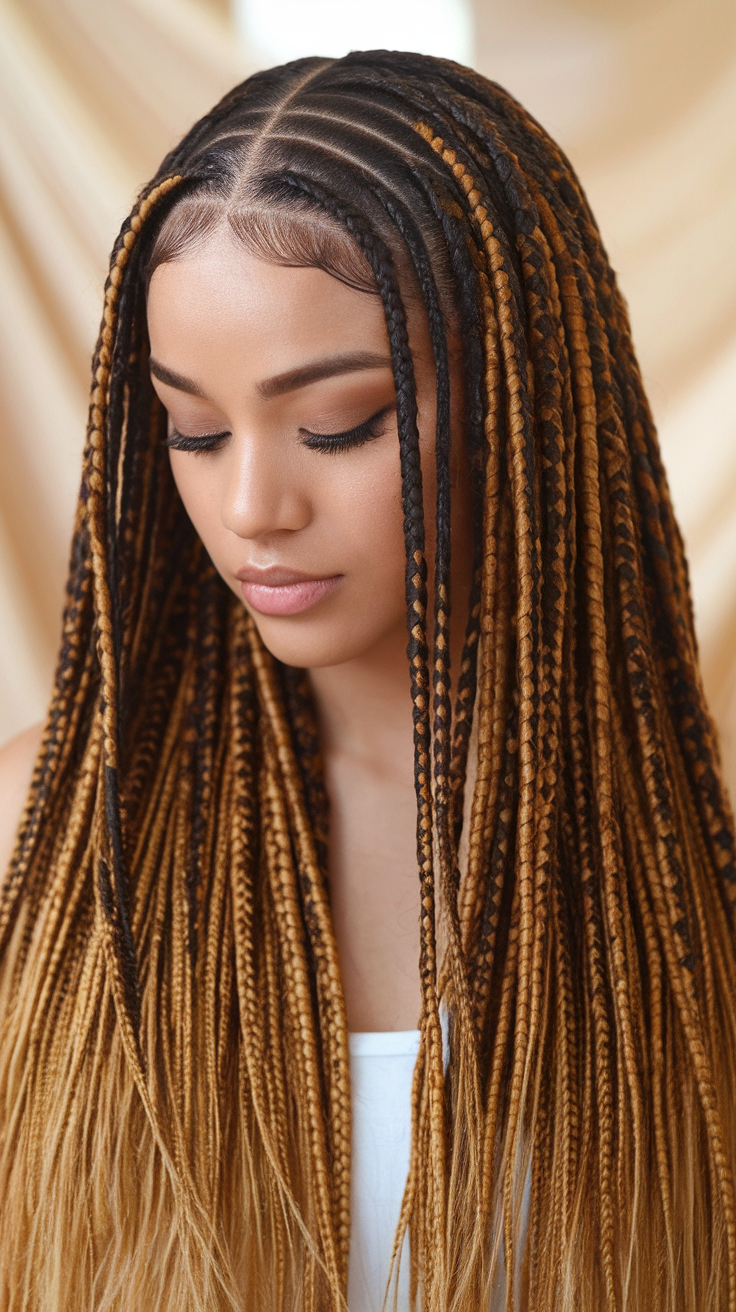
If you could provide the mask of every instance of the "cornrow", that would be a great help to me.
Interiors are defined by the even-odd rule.
[[[206,557],[173,486],[164,443],[165,416],[151,388],[144,297],[152,271],[223,221],[285,263],[315,263],[347,281],[361,267],[383,306],[396,390],[406,568],[407,646],[413,712],[422,1001],[420,1050],[413,1078],[411,1161],[393,1248],[392,1283],[409,1233],[410,1304],[427,1312],[477,1312],[505,1286],[506,1307],[547,1312],[736,1312],[734,828],[699,674],[687,569],[621,297],[585,197],[564,154],[506,91],[458,65],[417,55],[380,51],[296,62],[248,78],[189,131],[141,195],[114,248],[98,349],[55,688],[30,793],[0,904],[0,1302],[12,1312],[78,1308],[345,1312],[349,1256],[351,1104],[346,1018],[327,882],[329,812],[308,674],[279,665]],[[410,330],[412,315],[425,319],[435,365],[437,502],[427,531]],[[466,587],[452,597],[451,475],[457,390],[473,519],[473,560]],[[450,668],[450,615],[465,628],[460,664]],[[448,1014],[449,1061],[444,1065],[441,1008]],[[438,907],[448,928],[439,958]]]

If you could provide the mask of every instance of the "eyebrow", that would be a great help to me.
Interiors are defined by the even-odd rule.
[[[267,399],[284,394],[324,379],[348,373],[376,369],[391,368],[391,357],[364,351],[358,351],[330,357],[301,366],[257,383],[256,390],[262,398]],[[205,394],[196,382],[170,369],[152,357],[150,363],[150,372],[160,382],[191,395],[203,397]]]

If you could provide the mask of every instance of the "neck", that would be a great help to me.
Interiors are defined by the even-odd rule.
[[[329,870],[330,900],[349,1028],[355,1031],[415,1029],[422,1004],[418,965],[420,950],[417,815],[414,778],[412,710],[404,624],[369,651],[341,665],[310,670],[319,721],[326,784],[330,807]]]
[[[309,674],[318,714],[322,749],[326,755],[347,753],[368,763],[387,768],[390,774],[405,773],[408,766],[413,776],[413,731],[406,630],[403,625],[387,634],[375,647],[355,658],[338,665],[310,669]],[[452,683],[456,686],[464,638],[464,615],[452,617],[451,634]]]
[[[354,659],[335,666],[317,668],[310,671],[310,678],[317,706],[323,750],[326,754],[347,754],[374,765],[386,764],[390,770],[404,773],[411,768],[412,750],[412,716],[408,667],[406,653],[406,633],[403,627],[388,634],[371,650]]]

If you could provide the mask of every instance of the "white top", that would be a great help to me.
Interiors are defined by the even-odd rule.
[[[420,1039],[419,1029],[410,1031],[350,1033],[349,1044],[352,1091],[351,1237],[349,1261],[348,1304],[350,1312],[382,1312],[390,1269],[390,1262],[409,1165],[411,1138],[411,1088]],[[404,1237],[398,1279],[397,1312],[409,1312],[409,1266],[408,1233]],[[488,1312],[505,1307],[505,1277],[502,1264],[494,1287]],[[521,1223],[522,1249],[526,1238],[531,1178],[529,1170],[525,1183]],[[446,1015],[441,1007],[445,1055],[448,1059]],[[392,1310],[394,1283],[386,1307]]]
[[[409,1167],[411,1136],[411,1087],[420,1039],[419,1030],[398,1032],[350,1033],[349,1041],[352,1100],[351,1233],[348,1292],[349,1312],[381,1312],[389,1275],[391,1254]],[[405,1237],[399,1274],[398,1309],[403,1312],[409,1305],[408,1235]]]

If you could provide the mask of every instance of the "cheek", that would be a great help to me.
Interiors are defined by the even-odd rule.
[[[397,460],[384,457],[373,468],[357,466],[341,477],[328,502],[326,513],[339,518],[344,539],[350,543],[352,553],[359,557],[366,573],[377,578],[398,575],[403,581],[404,569],[404,548],[400,486],[400,474]]]
[[[205,460],[172,449],[169,453],[172,474],[185,509],[206,548],[209,550],[215,536],[219,521],[218,502],[218,488],[211,469]]]

